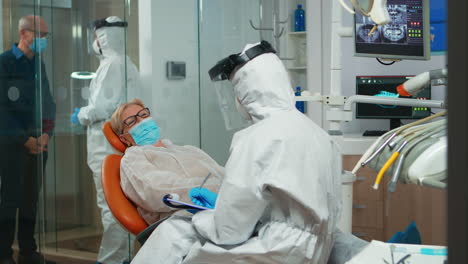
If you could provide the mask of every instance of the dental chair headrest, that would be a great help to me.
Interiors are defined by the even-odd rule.
[[[127,147],[124,143],[120,141],[119,137],[115,134],[111,127],[110,122],[105,122],[105,123],[102,130],[106,138],[113,148],[118,151],[124,154]]]

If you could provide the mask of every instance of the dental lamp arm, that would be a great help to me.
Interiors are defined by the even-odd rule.
[[[365,16],[369,16],[377,25],[383,25],[388,24],[391,20],[390,16],[387,9],[387,0],[374,0],[370,2],[372,6],[368,12],[360,7],[358,1],[354,0],[351,0],[351,2],[355,10],[356,10],[360,13]],[[343,8],[349,12],[349,13],[353,14],[355,13],[353,9],[348,5],[346,4],[344,0],[338,0]]]
[[[427,100],[411,99],[403,98],[381,97],[374,96],[356,95],[348,97],[344,106],[344,111],[352,111],[352,105],[355,103],[367,103],[374,104],[393,105],[406,106],[421,107],[438,108],[445,109],[445,105],[444,101],[436,100]]]
[[[374,0],[374,3],[369,15],[374,22],[378,25],[383,25],[388,24],[391,20],[390,16],[387,9],[387,0]]]
[[[421,73],[410,79],[405,82],[397,87],[398,94],[404,96],[409,96],[413,95],[417,93],[421,90],[427,87],[431,82],[431,80],[442,79],[447,78],[447,68],[442,68],[444,69],[439,69]]]

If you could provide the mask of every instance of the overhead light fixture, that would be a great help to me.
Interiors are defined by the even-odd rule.
[[[71,78],[76,79],[87,80],[92,79],[96,77],[96,73],[92,72],[82,71],[78,71],[80,72],[72,72],[71,74]]]

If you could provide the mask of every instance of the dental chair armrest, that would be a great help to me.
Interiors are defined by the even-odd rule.
[[[145,229],[136,236],[136,240],[141,244],[139,245],[143,245],[154,230],[155,229],[163,222],[171,216],[167,216],[152,224]]]

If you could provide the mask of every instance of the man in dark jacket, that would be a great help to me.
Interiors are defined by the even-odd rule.
[[[0,55],[0,144],[2,148],[0,155],[0,264],[15,264],[12,255],[12,246],[15,235],[15,225],[18,220],[17,235],[19,250],[18,263],[44,263],[43,257],[38,253],[34,235],[38,196],[42,181],[47,155],[47,146],[53,131],[56,107],[51,95],[44,65],[39,55],[47,46],[48,30],[46,23],[41,17],[29,15],[21,18],[19,22],[19,43],[14,44],[12,48]]]

